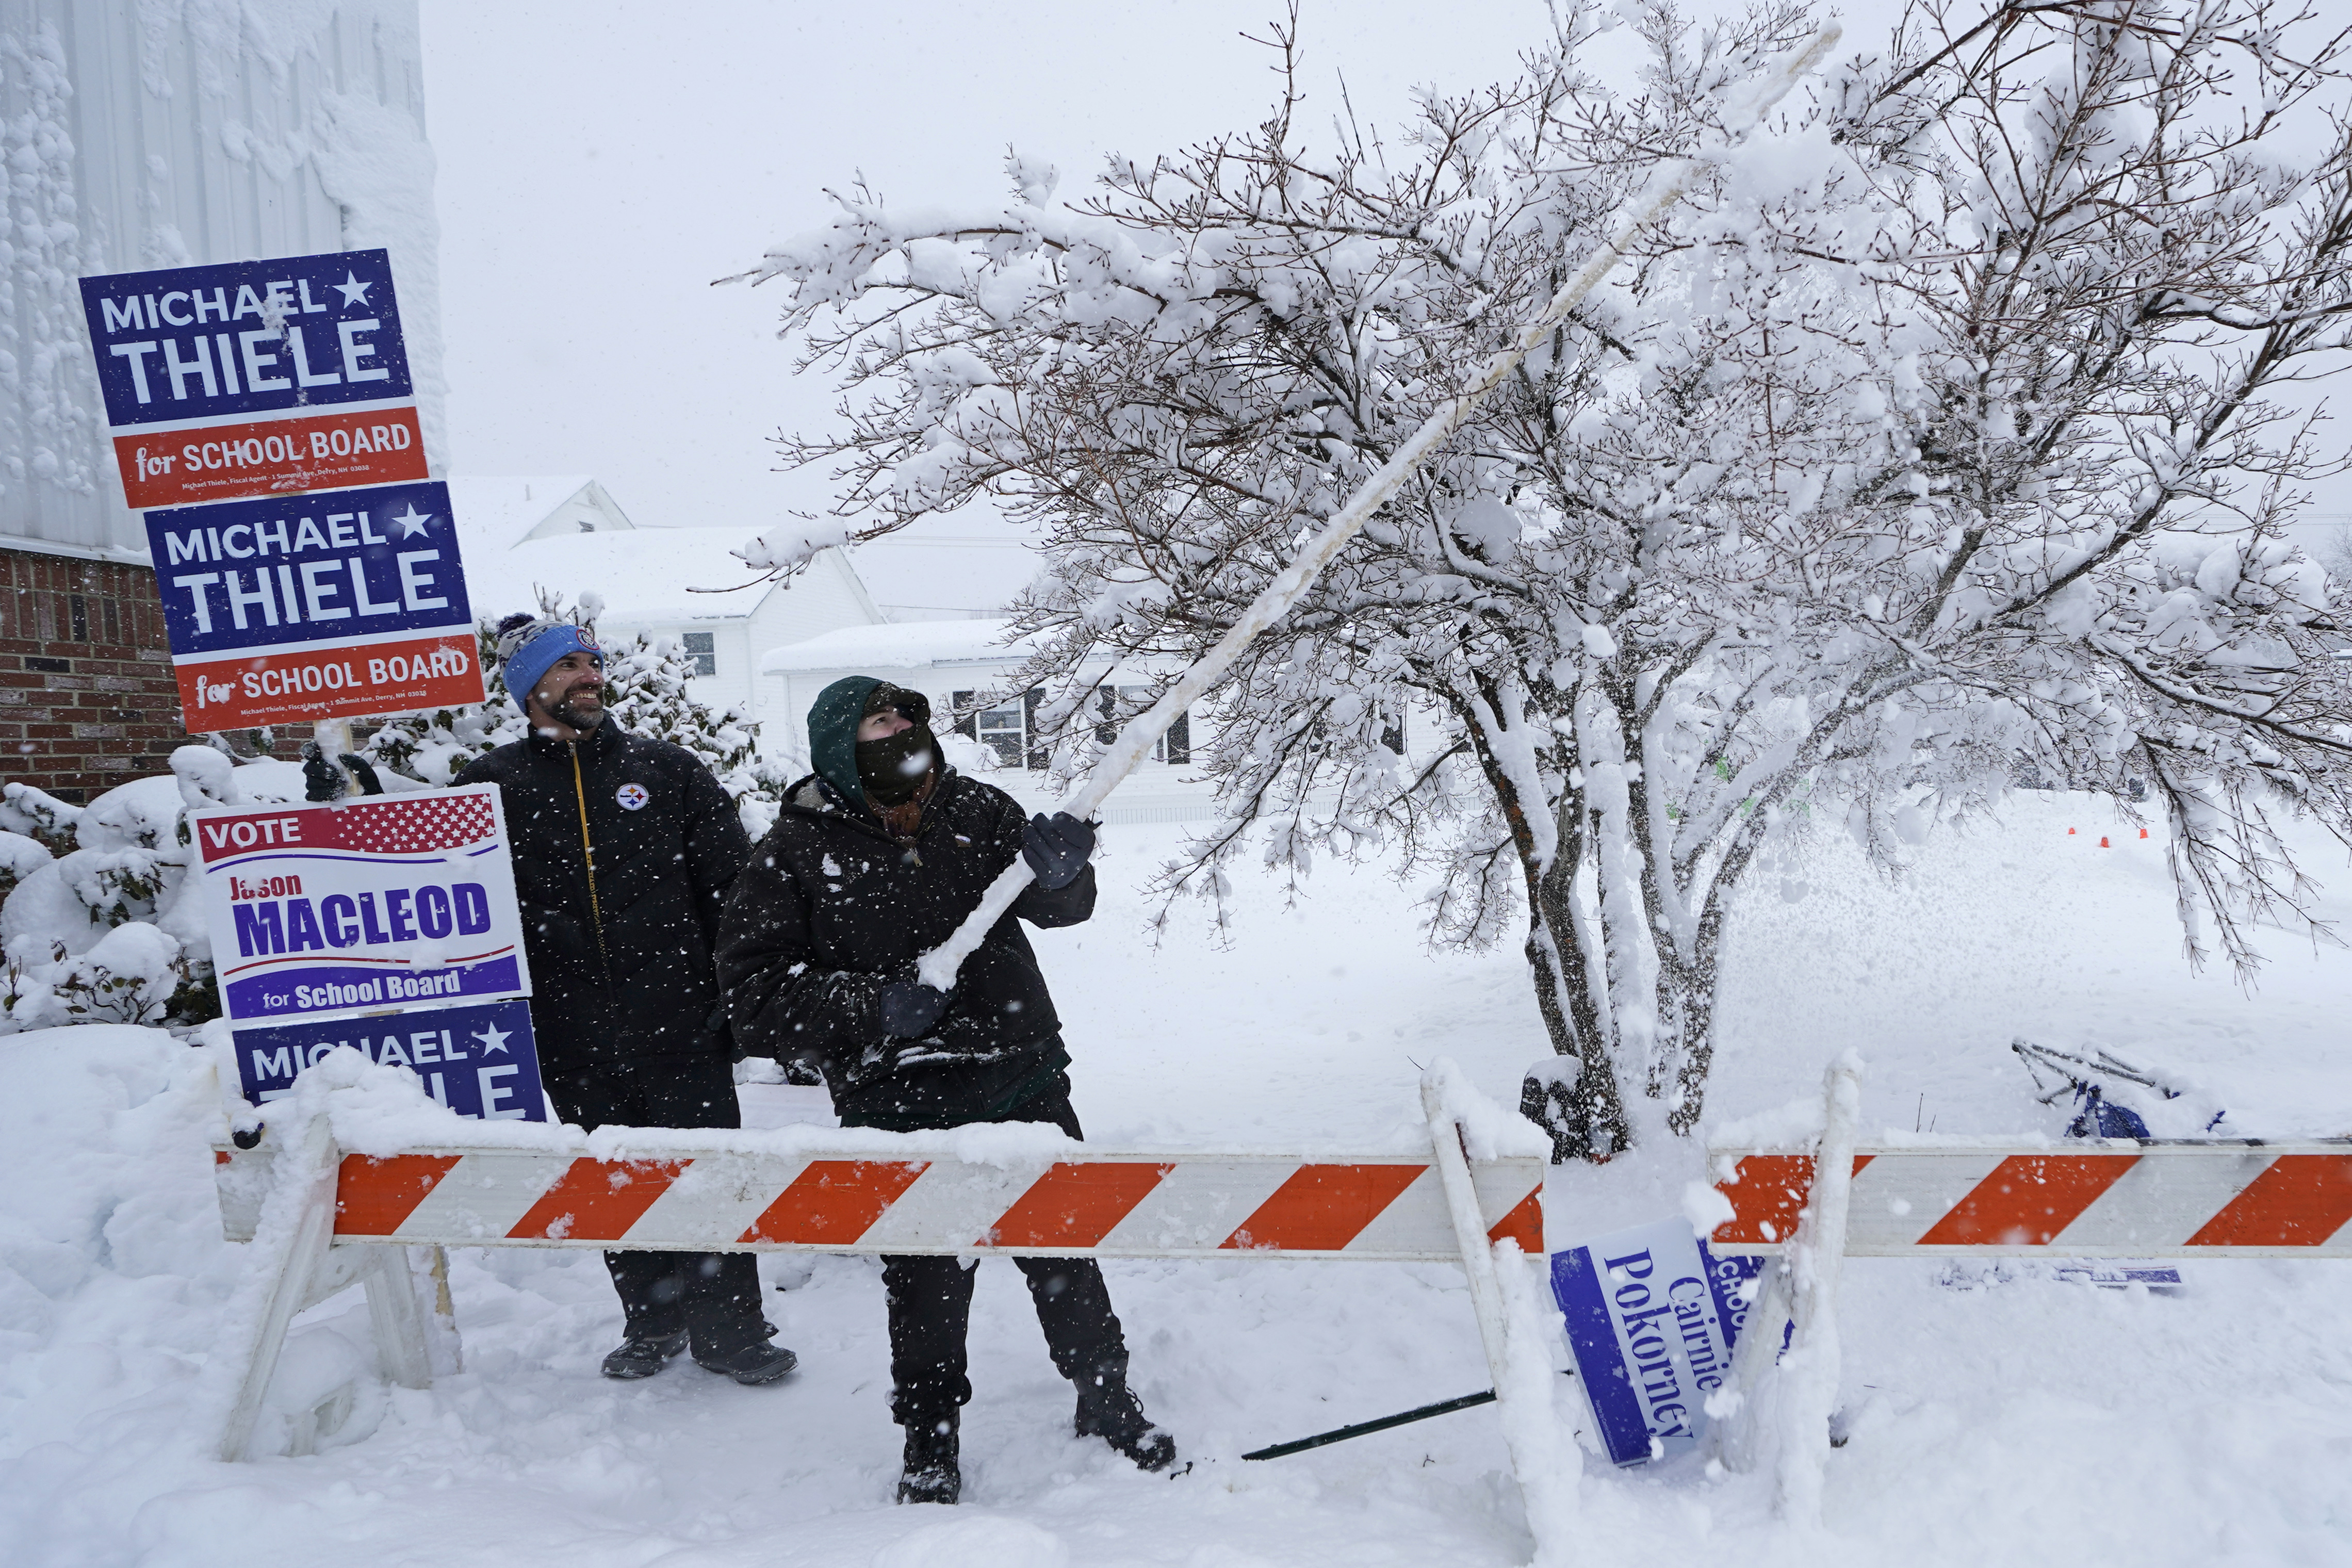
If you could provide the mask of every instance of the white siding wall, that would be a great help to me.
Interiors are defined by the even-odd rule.
[[[238,5],[132,5],[121,0],[0,0],[0,184],[10,225],[0,292],[0,536],[146,553],[105,447],[102,412],[75,281],[86,274],[382,246],[391,248],[428,454],[444,472],[436,228],[415,0],[245,0]]]
[[[922,693],[932,702],[936,729],[948,730],[953,693],[1001,688],[1010,680],[1019,661],[1007,659],[903,668],[840,668],[762,676],[760,682],[777,689],[768,700],[787,713],[789,745],[771,748],[801,767],[807,767],[806,721],[817,697],[831,682],[851,675],[873,675]],[[1193,767],[1145,761],[1127,781],[1106,810],[1105,820],[1115,823],[1202,820],[1213,814],[1213,791]],[[1015,768],[987,771],[982,775],[1032,805],[1044,805],[1062,793],[1048,774]]]
[[[795,684],[780,676],[755,674],[759,658],[771,649],[847,627],[875,624],[878,617],[847,570],[831,554],[820,558],[786,588],[769,593],[745,624],[746,668],[753,715],[762,725],[762,752],[804,765],[806,761],[805,721],[807,709],[820,685],[795,700]]]

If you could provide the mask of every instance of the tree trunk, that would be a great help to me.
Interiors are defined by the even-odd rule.
[[[1573,880],[1582,858],[1582,838],[1564,834],[1554,864],[1539,876],[1529,867],[1531,920],[1527,949],[1538,999],[1555,1052],[1576,1062],[1576,1073],[1541,1081],[1532,1074],[1523,1085],[1521,1110],[1551,1135],[1555,1164],[1580,1158],[1600,1164],[1632,1145],[1632,1139],[1603,1019],[1593,999],[1587,960],[1573,923]]]
[[[1526,951],[1539,1013],[1555,1053],[1576,1063],[1576,1071],[1544,1079],[1532,1075],[1523,1084],[1521,1110],[1551,1135],[1554,1163],[1579,1158],[1599,1163],[1631,1146],[1632,1140],[1603,1020],[1593,998],[1587,959],[1574,923],[1573,882],[1585,853],[1581,807],[1570,798],[1556,815],[1558,845],[1549,866],[1540,861],[1529,812],[1552,810],[1548,801],[1524,801],[1512,777],[1496,756],[1473,705],[1456,702],[1479,763],[1505,818],[1525,878],[1529,916]],[[1490,688],[1479,694],[1489,712],[1499,711]]]

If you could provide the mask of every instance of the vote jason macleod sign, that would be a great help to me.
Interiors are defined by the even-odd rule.
[[[501,806],[495,786],[480,785],[304,807],[234,808],[190,812],[220,994],[232,1024],[528,994],[530,986]]]
[[[136,509],[426,478],[427,470],[387,251],[374,249],[83,278],[79,285],[126,499]]]
[[[336,717],[376,716],[482,702],[485,689],[446,485],[423,482],[151,511],[145,521],[187,728],[194,733]]]

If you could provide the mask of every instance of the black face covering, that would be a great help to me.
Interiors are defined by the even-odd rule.
[[[927,723],[920,723],[880,740],[857,742],[855,750],[860,783],[870,798],[882,806],[897,806],[914,799],[931,771],[936,760],[935,740]]]

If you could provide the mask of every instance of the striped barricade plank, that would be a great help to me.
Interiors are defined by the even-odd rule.
[[[1253,1254],[1376,1260],[1458,1260],[1462,1254],[1437,1171],[1427,1158],[1391,1155],[1321,1159],[1261,1154],[1088,1152],[1083,1160],[963,1161],[941,1157],[662,1151],[636,1142],[627,1160],[506,1149],[425,1149],[389,1156],[344,1155],[339,1169],[335,1233],[338,1241],[665,1249],[1173,1257]],[[1472,1180],[1490,1240],[1510,1239],[1531,1255],[1543,1250],[1540,1161],[1471,1161]],[[260,1157],[228,1150],[218,1163],[225,1226],[233,1238],[249,1235],[265,1184],[254,1180]]]
[[[2352,1257],[2352,1145],[2344,1142],[2106,1142],[2063,1149],[1992,1145],[1860,1145],[1855,1152],[1845,1251],[1853,1256],[2043,1252],[2069,1257],[2181,1258],[2229,1253],[2302,1257]],[[1708,1238],[1717,1251],[1770,1254],[1784,1250],[1813,1181],[1812,1155],[1754,1150],[1711,1150],[1710,1170],[1736,1214]]]

